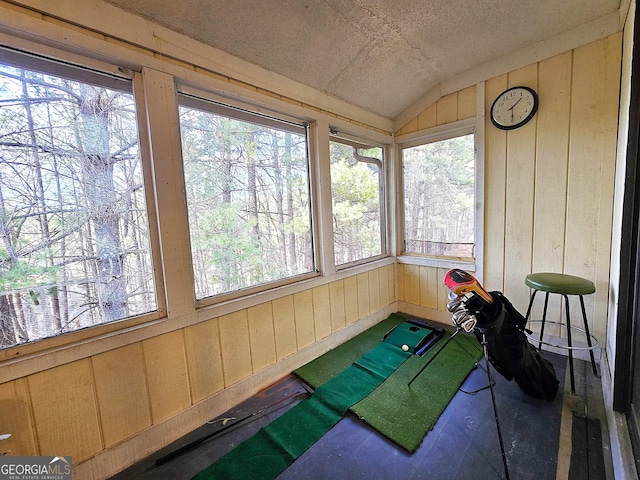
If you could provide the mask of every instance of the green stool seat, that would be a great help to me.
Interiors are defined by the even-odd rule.
[[[593,294],[596,290],[593,282],[580,277],[565,274],[544,272],[545,273],[533,273],[526,276],[524,284],[533,289],[526,315],[526,322],[541,323],[541,328],[538,340],[538,349],[544,344],[566,349],[568,350],[571,382],[571,390],[575,393],[575,386],[573,360],[573,350],[581,348],[572,345],[572,328],[584,332],[587,342],[593,371],[594,375],[598,376],[593,350],[599,346],[597,340],[590,333],[584,304],[583,295]],[[565,298],[565,305],[567,340],[567,346],[557,345],[543,340],[549,296],[551,294],[558,294]],[[583,316],[584,330],[571,325],[569,302],[568,295],[578,296]],[[530,321],[530,315],[537,291],[545,292],[545,298],[542,321]],[[562,325],[561,322],[547,322]]]
[[[536,290],[552,293],[571,295],[585,295],[595,293],[595,287],[594,283],[586,279],[572,275],[553,273],[535,273],[527,275],[525,282],[526,285]]]

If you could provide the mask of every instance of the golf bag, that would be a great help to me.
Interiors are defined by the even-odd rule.
[[[552,364],[541,356],[538,351],[528,341],[524,333],[526,320],[501,292],[495,291],[488,293],[482,288],[474,277],[463,271],[454,269],[448,273],[445,282],[457,296],[450,304],[455,303],[456,308],[452,311],[455,324],[456,311],[466,310],[466,317],[473,320],[473,331],[480,342],[483,335],[486,340],[489,360],[494,368],[507,380],[514,380],[526,394],[549,401],[554,399],[560,386]],[[463,283],[467,286],[463,289],[459,286]]]

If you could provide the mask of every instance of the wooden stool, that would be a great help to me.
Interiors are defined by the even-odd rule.
[[[538,345],[539,350],[542,344],[568,349],[571,385],[571,391],[575,393],[575,386],[573,360],[573,350],[589,350],[592,367],[594,375],[598,376],[593,350],[599,346],[597,339],[590,334],[584,304],[583,295],[595,293],[595,285],[589,280],[579,277],[565,274],[551,273],[535,273],[527,275],[524,283],[533,290],[525,319],[529,322],[532,306],[537,292],[542,291],[546,293]],[[565,300],[567,339],[567,345],[556,345],[549,342],[543,341],[543,337],[546,320],[547,306],[550,293],[559,294],[563,296]],[[569,302],[568,295],[579,295],[580,302],[584,324],[584,330],[571,325]],[[572,342],[572,329],[583,331],[586,337],[588,347],[573,347]],[[562,325],[562,322],[550,322],[551,323]]]

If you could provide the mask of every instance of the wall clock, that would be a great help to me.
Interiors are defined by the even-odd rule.
[[[518,86],[507,89],[496,98],[491,107],[490,114],[491,121],[495,127],[504,130],[511,130],[522,126],[531,120],[535,114],[538,108],[538,95],[533,89],[523,86]]]

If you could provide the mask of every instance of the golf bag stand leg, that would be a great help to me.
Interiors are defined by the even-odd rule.
[[[482,342],[484,356],[489,384],[494,413],[495,420],[498,436],[505,475],[506,480],[510,480],[506,455],[498,414],[497,407],[493,385],[493,380],[490,371],[490,365],[487,346],[486,335],[485,330],[479,328],[482,338]]]

